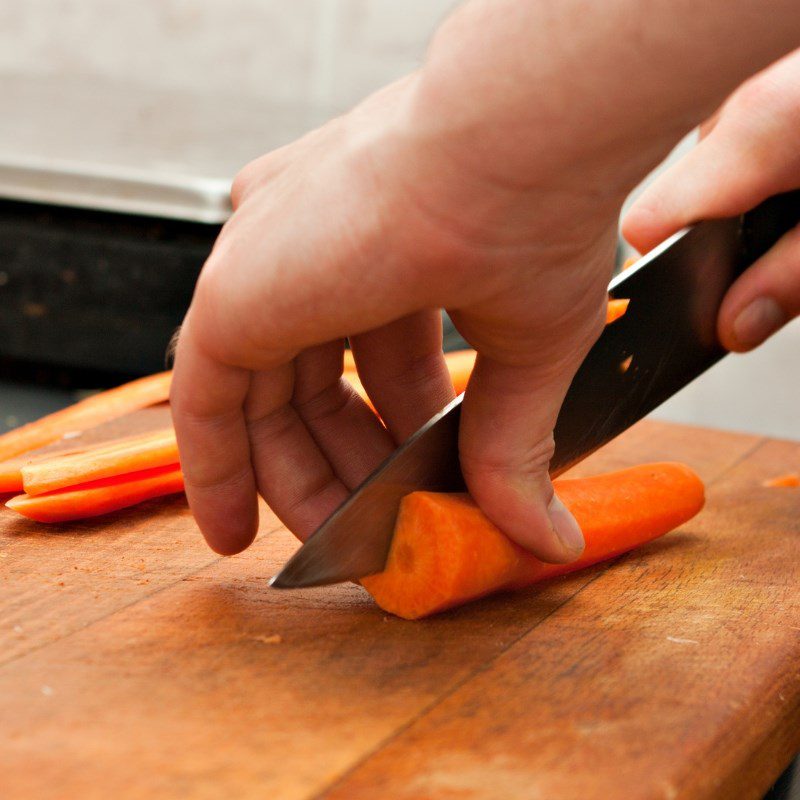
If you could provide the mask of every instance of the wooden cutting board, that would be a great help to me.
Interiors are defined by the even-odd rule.
[[[349,585],[287,593],[268,589],[267,579],[296,547],[291,537],[265,512],[259,541],[238,558],[221,559],[206,549],[181,498],[157,501],[100,520],[46,528],[0,513],[0,796],[5,800],[49,798],[385,798],[449,800],[484,798],[758,798],[800,747],[800,489],[764,489],[762,480],[800,467],[800,444],[645,421],[579,467],[584,474],[650,460],[677,459],[691,464],[708,483],[708,508],[680,531],[618,561],[524,592],[492,598],[427,621],[409,623],[381,613],[359,587]]]

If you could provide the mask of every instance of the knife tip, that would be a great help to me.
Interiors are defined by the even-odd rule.
[[[270,588],[283,589],[293,588],[293,584],[286,581],[285,577],[282,576],[282,572],[272,576],[269,580],[268,585]]]

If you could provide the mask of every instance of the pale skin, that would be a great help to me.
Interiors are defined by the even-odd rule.
[[[621,204],[628,192],[685,132],[709,115],[739,84],[800,44],[796,0],[710,0],[701,4],[682,1],[472,0],[453,14],[436,34],[422,68],[299,141],[250,163],[237,177],[231,194],[235,210],[204,268],[178,341],[171,401],[191,510],[211,547],[226,555],[247,548],[258,528],[257,493],[292,531],[304,540],[385,456],[444,405],[453,394],[441,351],[440,308],[446,308],[461,332],[480,354],[464,400],[459,457],[469,490],[484,511],[504,532],[544,560],[563,563],[578,557],[584,544],[579,527],[555,495],[547,472],[557,411],[575,371],[602,327]],[[742,211],[775,191],[800,185],[800,80],[796,57],[755,80],[784,80],[794,92],[791,104],[774,91],[764,127],[743,121],[768,101],[750,86],[724,106],[704,144],[679,169],[694,175],[699,189],[687,203],[681,178],[667,176],[632,209],[624,228],[634,245],[645,250],[692,219]],[[722,340],[739,351],[759,342],[735,319],[756,299],[775,303],[748,312],[757,325],[785,321],[800,311],[800,235],[791,233],[732,289],[719,316]],[[341,378],[344,338],[348,337],[364,384],[385,424],[385,428]],[[745,162],[753,156],[761,167],[744,178],[713,164]],[[795,143],[776,152],[773,143],[789,130]]]

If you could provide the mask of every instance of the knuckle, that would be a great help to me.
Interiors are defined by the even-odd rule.
[[[257,177],[260,172],[258,160],[249,163],[239,170],[232,182],[230,195],[233,208],[235,209],[241,204],[256,182]]]
[[[462,470],[468,480],[497,479],[505,480],[511,477],[537,476],[546,473],[555,448],[553,435],[551,433],[546,436],[533,442],[527,446],[521,448],[515,443],[513,448],[491,447],[461,447]]]

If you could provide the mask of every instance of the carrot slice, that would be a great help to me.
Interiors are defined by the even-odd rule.
[[[624,299],[609,299],[607,307],[606,318],[606,325],[610,324],[620,318],[626,313],[630,300],[626,298]]]
[[[509,539],[485,517],[468,495],[425,492],[415,492],[403,498],[385,571],[361,580],[381,608],[406,619],[417,619],[498,591],[519,588],[609,559],[666,533],[694,516],[704,505],[704,489],[701,480],[685,465],[674,463],[654,463],[584,479],[555,480],[556,491],[581,525],[587,545],[580,559],[570,564],[550,564],[540,561]]]
[[[780,475],[768,480],[764,481],[762,485],[771,488],[792,488],[800,486],[800,475],[797,473],[789,473]]]
[[[168,465],[177,465],[179,458],[174,430],[169,428],[113,441],[109,443],[66,455],[58,454],[28,462],[21,467],[24,491],[29,495],[36,495],[79,484]]]
[[[29,453],[0,462],[0,494],[23,491],[22,467],[39,460],[52,458],[56,455],[60,457],[65,455],[84,452],[86,448],[74,448],[60,451],[56,454],[51,453]]]
[[[183,491],[183,474],[176,464],[111,478],[107,478],[40,495],[32,496],[25,494],[12,498],[6,503],[6,507],[30,519],[45,523],[61,522],[97,516],[121,509],[154,498]]]
[[[621,266],[620,271],[623,272],[631,268],[635,264],[639,261],[640,257],[639,255],[634,255],[626,258]]]
[[[139,409],[168,400],[172,372],[164,372],[139,379],[90,397],[64,409],[0,435],[0,460],[4,461],[15,456],[48,444],[73,431],[95,426]]]
[[[21,469],[31,459],[21,458],[13,458],[0,463],[0,493],[4,494],[22,491],[23,487]]]

